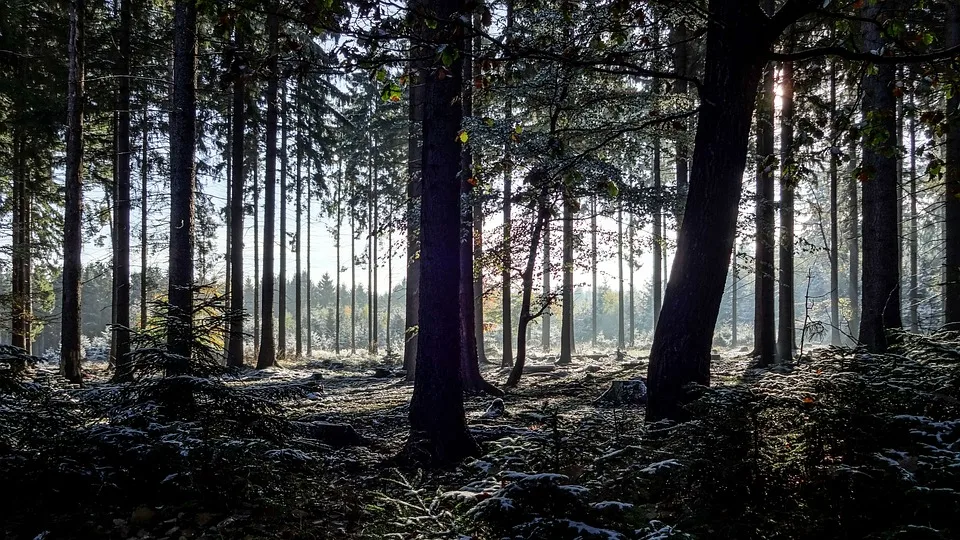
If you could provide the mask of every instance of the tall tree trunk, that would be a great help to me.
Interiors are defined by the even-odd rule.
[[[233,113],[228,100],[227,123],[224,151],[225,163],[226,196],[225,215],[226,232],[225,245],[225,276],[224,299],[224,313],[228,316],[224,323],[223,333],[224,348],[224,360],[228,363],[230,330],[229,314],[231,310],[232,260],[232,220],[231,216],[232,210],[232,191],[233,179],[231,143],[233,127]]]
[[[284,79],[281,83],[279,111],[281,127],[280,138],[280,169],[279,180],[280,184],[279,205],[279,260],[277,322],[277,361],[286,361],[287,334],[286,330],[287,308],[287,276],[286,272],[287,246],[287,230],[286,207],[288,186],[287,181],[288,159],[288,125],[287,84]]]
[[[776,167],[774,122],[775,76],[775,63],[769,62],[765,68],[762,91],[757,112],[757,135],[756,150],[758,166],[756,181],[755,209],[756,213],[755,302],[754,337],[755,351],[760,366],[773,364],[776,349],[775,316],[774,306],[775,298],[775,276],[774,272],[775,234],[774,171]],[[773,0],[764,0],[763,4],[769,14],[773,9]]]
[[[629,311],[629,338],[628,342],[631,349],[635,346],[635,285],[634,281],[635,273],[635,225],[633,213],[630,213],[628,225],[628,237],[629,251],[627,269],[628,267]]]
[[[312,326],[312,305],[313,287],[311,271],[312,252],[311,248],[312,224],[312,160],[308,157],[306,163],[306,195],[307,205],[306,212],[307,216],[306,235],[306,281],[307,285],[306,298],[306,353],[308,358],[312,358],[312,345],[313,341]],[[339,229],[337,232],[338,236],[336,240],[337,246],[337,286],[339,295]]]
[[[67,102],[68,111],[67,128],[64,218],[64,245],[63,250],[61,356],[60,369],[63,376],[75,383],[81,383],[80,354],[80,319],[81,313],[80,294],[82,232],[82,181],[84,80],[84,48],[85,0],[70,0],[70,24],[68,42],[68,66],[69,70]]]
[[[945,175],[946,195],[944,209],[945,251],[944,324],[954,326],[960,323],[960,95],[955,88],[946,103],[947,119],[947,129],[945,145],[946,170]],[[947,2],[946,47],[960,46],[960,7],[954,2]],[[863,254],[866,258],[866,241]],[[867,197],[865,192],[864,197],[865,203]]]
[[[261,295],[260,286],[261,281],[260,270],[260,219],[260,209],[259,196],[260,192],[259,171],[259,154],[256,149],[259,145],[259,141],[255,140],[255,146],[253,164],[253,206],[254,228],[254,318],[253,338],[254,356],[259,361],[259,354],[261,338],[260,334],[261,328],[260,313],[261,315],[260,302]]]
[[[391,321],[393,290],[393,227],[392,224],[388,230],[387,247],[387,281],[385,331],[385,345],[388,355],[392,355],[393,351],[391,337]],[[390,217],[390,224],[393,220],[392,214]]]
[[[301,93],[302,79],[298,80],[295,99],[296,113],[295,140],[296,146],[296,176],[295,181],[296,185],[295,242],[295,352],[296,358],[301,358],[303,354],[302,295],[302,261],[301,257],[302,247],[302,204],[303,190],[302,175],[303,147],[304,141],[302,135],[302,110]]]
[[[141,199],[140,204],[141,208],[140,255],[141,270],[140,281],[140,329],[144,330],[147,326],[148,312],[147,296],[148,281],[147,277],[148,273],[148,191],[149,169],[149,120],[148,115],[149,93],[149,87],[145,86],[142,95],[143,104],[142,117],[143,121],[142,128],[141,169]]]
[[[739,322],[738,305],[739,274],[737,257],[738,253],[737,243],[735,238],[732,256],[732,271],[733,275],[732,280],[731,311],[731,347],[738,347],[738,326]]]
[[[838,195],[839,175],[838,171],[840,150],[838,146],[831,146],[830,151],[829,180],[830,184],[830,246],[829,250],[830,262],[830,308],[832,328],[831,333],[831,344],[838,347],[841,343],[839,308],[839,220]],[[833,145],[839,144],[839,134],[837,112],[837,98],[836,93],[838,61],[834,58],[830,64],[830,139]]]
[[[351,299],[350,332],[351,354],[356,354],[356,268],[357,264],[356,251],[356,208],[351,203],[350,208],[351,249]],[[349,192],[352,199],[355,194],[355,179],[351,175]]]
[[[592,346],[595,350],[597,346],[598,332],[598,274],[597,224],[597,195],[591,196],[591,298],[592,302],[591,311],[592,337]]]
[[[870,270],[862,275],[862,311],[860,323],[859,342],[870,351],[883,353],[887,348],[886,328],[901,328],[899,281],[899,270],[896,257],[889,256],[896,250],[899,233],[898,212],[897,160],[896,155],[899,145],[896,140],[896,101],[893,94],[895,66],[885,64],[875,66],[875,73],[867,72],[862,81],[865,122],[861,174],[864,184],[862,203],[863,267]],[[880,50],[884,45],[885,39],[878,23],[864,22],[862,26],[865,50]],[[861,12],[865,19],[876,19],[885,10],[881,4],[867,4]]]
[[[917,200],[916,135],[917,135],[916,114],[912,114],[910,120],[909,134],[910,146],[909,152],[910,158],[910,229],[909,233],[910,243],[910,292],[909,296],[910,308],[910,326],[911,332],[919,332],[919,324],[918,309],[919,301],[918,278],[918,225]],[[915,94],[911,91],[911,110],[916,112],[915,99]],[[955,14],[960,18],[960,9],[954,9]]]
[[[617,350],[622,352],[625,348],[624,300],[624,282],[623,259],[623,205],[622,201],[618,201],[617,220],[617,238],[618,260],[618,327]]]
[[[342,158],[338,158],[338,166],[335,201],[336,203],[336,229],[335,236],[336,258],[337,271],[336,280],[336,294],[335,301],[336,305],[335,320],[335,341],[334,345],[335,353],[338,358],[340,354],[341,338],[341,283],[342,265],[341,260],[342,216],[343,199],[342,186]]]
[[[851,309],[851,315],[849,326],[851,334],[856,341],[859,329],[860,313],[860,252],[859,241],[860,237],[859,200],[859,183],[856,172],[858,165],[857,152],[858,148],[856,140],[851,140],[848,149],[850,160],[847,173],[848,181],[849,214],[848,219],[848,249],[849,281],[848,292]]]
[[[575,200],[573,195],[565,191],[563,195],[562,265],[562,299],[560,349],[560,353],[557,364],[561,365],[570,364],[574,350],[574,286],[573,282],[574,248],[573,216]]]
[[[244,69],[246,65],[244,51],[244,37],[241,25],[237,24],[234,29],[234,48],[232,111],[232,137],[231,141],[232,171],[230,223],[231,233],[231,273],[230,304],[233,311],[229,324],[229,335],[227,365],[233,367],[241,367],[243,363],[244,334],[243,329],[244,288],[243,267],[244,184],[245,172],[244,163],[246,126]]]
[[[661,235],[663,228],[663,206],[658,203],[653,212],[653,244],[652,248],[653,256],[652,283],[653,315],[653,328],[655,329],[658,323],[662,304],[663,281],[662,272],[662,261],[663,257],[662,248],[663,239]],[[659,138],[654,138],[653,184],[655,192],[659,198],[662,189],[661,170],[661,146]],[[681,159],[678,148],[677,167],[679,171]]]
[[[551,295],[551,259],[549,222],[548,222],[543,233],[543,267],[542,284],[544,297],[548,302]],[[551,345],[551,314],[549,308],[543,312],[541,323],[541,348],[544,353],[549,353]]]
[[[794,157],[794,113],[793,64],[785,61],[781,68],[781,79],[780,83],[782,108],[781,115],[781,167],[780,190],[780,247],[779,319],[777,343],[777,356],[780,363],[792,362],[795,345],[794,268],[794,189],[796,185],[796,165]]]
[[[117,257],[114,270],[115,282],[116,314],[115,325],[116,347],[115,351],[116,363],[115,378],[119,381],[128,381],[133,379],[132,363],[129,356],[130,348],[130,251],[131,231],[130,222],[131,200],[131,154],[130,133],[131,121],[130,110],[131,42],[131,0],[121,0],[120,9],[120,30],[119,43],[120,47],[117,116],[117,190],[116,205]]]
[[[450,337],[458,334],[459,316],[457,303],[449,300],[457,297],[460,280],[459,248],[460,240],[460,185],[456,180],[460,167],[458,134],[462,118],[461,104],[457,103],[462,81],[462,59],[456,59],[452,64],[446,78],[426,77],[424,87],[424,110],[423,123],[421,223],[420,326],[415,382],[409,415],[411,432],[408,447],[410,454],[424,456],[429,464],[454,463],[467,456],[479,454],[479,448],[466,427],[460,372],[459,342]],[[450,21],[455,13],[463,9],[463,0],[425,0],[425,7],[437,17],[438,23],[434,29],[422,28],[425,41],[433,43],[453,34]]]
[[[506,368],[512,367],[514,363],[512,327],[512,273],[513,269],[512,244],[512,188],[513,160],[511,148],[511,141],[507,140],[504,147],[503,168],[503,256],[501,277],[502,281],[501,296],[502,324],[502,352],[501,367]],[[505,124],[508,129],[513,129],[513,103],[512,96],[508,93],[504,101],[504,112]],[[508,37],[512,32],[514,19],[513,0],[506,0],[506,20],[504,32]],[[508,77],[508,83],[513,81]]]
[[[279,81],[278,42],[279,25],[278,4],[269,5],[270,11],[267,16],[269,54],[268,69],[270,75],[268,79],[266,99],[267,104],[265,133],[266,137],[264,208],[261,302],[261,340],[257,363],[258,370],[276,365],[276,353],[273,329],[274,290],[275,284],[274,268],[276,191],[278,106]]]
[[[18,122],[14,127],[13,139],[12,202],[12,227],[11,264],[12,268],[11,299],[12,308],[11,319],[11,345],[26,350],[29,344],[29,334],[26,327],[29,299],[25,289],[24,261],[29,259],[28,236],[25,232],[29,205],[23,204],[27,196],[27,181],[24,155],[25,151],[21,126]]]
[[[712,339],[726,280],[726,270],[734,242],[751,119],[757,98],[757,89],[764,67],[763,54],[770,46],[767,35],[757,30],[768,23],[758,9],[745,9],[741,4],[712,0],[709,5],[705,68],[688,196],[684,218],[678,234],[677,247],[651,352],[648,370],[648,420],[683,417],[682,404],[689,399],[684,387],[689,383],[709,384],[709,367]]]
[[[192,351],[193,282],[195,230],[195,193],[196,176],[195,164],[196,98],[197,20],[197,7],[194,0],[175,1],[174,26],[174,85],[172,110],[170,116],[171,143],[170,148],[170,204],[169,269],[168,306],[169,304],[167,343],[168,349],[180,359],[172,368],[173,373],[185,373]]]

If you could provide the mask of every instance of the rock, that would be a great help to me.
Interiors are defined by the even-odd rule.
[[[595,400],[595,405],[609,405],[613,406],[630,405],[642,405],[646,404],[647,396],[647,388],[645,382],[642,378],[622,381],[612,381],[609,389],[603,393],[600,397]]]
[[[600,371],[602,367],[595,365],[591,364],[584,367],[583,371],[587,372],[588,373],[595,373]]]
[[[375,368],[373,375],[374,378],[390,378],[394,376],[393,371],[387,368]]]
[[[487,419],[500,418],[506,414],[504,401],[500,398],[495,398],[491,403],[481,417]]]
[[[721,355],[716,353],[712,354],[711,355],[711,360],[714,361],[718,361],[721,359]]]

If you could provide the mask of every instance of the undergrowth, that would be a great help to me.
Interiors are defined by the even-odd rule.
[[[690,405],[691,420],[678,424],[660,423],[643,427],[632,411],[625,421],[613,414],[568,418],[548,408],[526,415],[524,427],[514,427],[511,435],[485,444],[486,456],[469,464],[460,489],[428,495],[411,480],[403,489],[382,495],[381,507],[393,517],[389,531],[401,538],[425,538],[598,539],[707,538],[768,539],[868,538],[875,539],[944,539],[960,537],[960,335],[943,333],[932,336],[899,334],[898,349],[887,354],[870,354],[837,348],[821,350],[788,369],[767,372],[754,381],[703,390],[698,400]],[[417,493],[417,504],[409,504],[411,493]],[[429,534],[420,527],[430,522]]]

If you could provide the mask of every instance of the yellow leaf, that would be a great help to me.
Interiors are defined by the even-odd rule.
[[[465,130],[461,130],[458,136],[458,140],[462,143],[466,143],[467,142],[469,138],[468,134]]]

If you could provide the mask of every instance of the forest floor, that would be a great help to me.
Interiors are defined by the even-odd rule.
[[[832,348],[811,350],[792,365],[757,369],[745,349],[714,351],[711,386],[691,406],[692,421],[673,425],[644,425],[643,405],[615,406],[597,400],[613,383],[646,376],[646,350],[577,356],[570,366],[553,366],[556,357],[533,356],[518,387],[507,391],[499,411],[492,396],[469,396],[465,402],[467,421],[483,455],[448,470],[427,471],[398,467],[395,459],[408,436],[408,411],[413,385],[381,357],[316,355],[264,370],[246,369],[215,384],[202,377],[148,379],[131,388],[112,384],[105,363],[88,363],[84,388],[63,384],[53,363],[38,364],[0,407],[0,475],[22,495],[0,528],[10,538],[114,538],[118,539],[267,538],[520,538],[650,540],[676,537],[715,538],[772,538],[773,531],[792,530],[785,538],[851,537],[850,531],[937,530],[950,539],[960,514],[960,337],[905,336],[902,354],[870,355]],[[189,397],[187,422],[156,407],[180,395],[207,396],[202,404]],[[490,363],[481,368],[488,382],[501,386],[509,373]],[[3,444],[19,445],[21,452],[4,457]],[[243,413],[268,402],[267,412]]]

